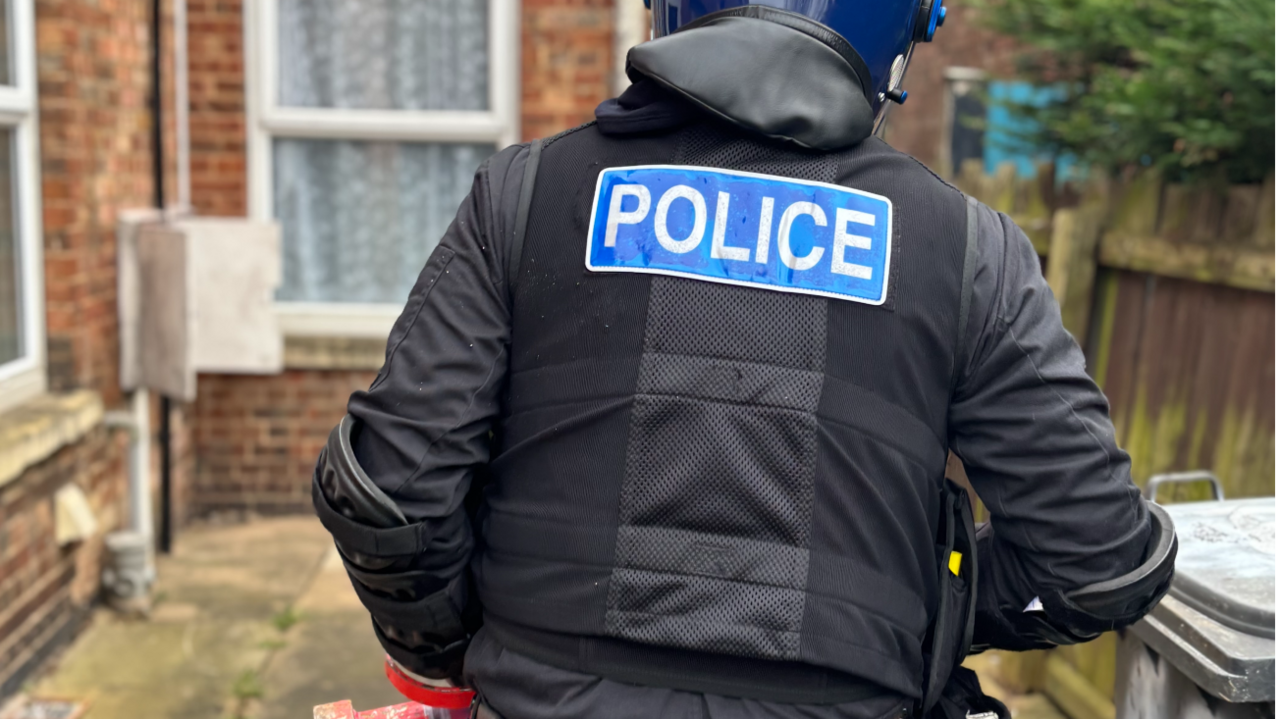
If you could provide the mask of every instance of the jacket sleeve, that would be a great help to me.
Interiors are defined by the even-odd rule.
[[[978,204],[976,266],[969,324],[961,354],[962,367],[950,410],[951,448],[962,460],[971,483],[991,514],[990,523],[979,531],[979,593],[973,645],[1026,649],[1087,640],[1101,631],[1136,620],[1136,616],[1092,617],[1064,598],[1074,590],[1121,577],[1143,563],[1153,525],[1147,508],[1131,478],[1129,456],[1117,446],[1106,398],[1086,372],[1084,355],[1062,324],[1059,308],[1042,276],[1038,257],[1027,237],[1006,217]]]
[[[390,655],[409,670],[431,678],[458,677],[466,644],[479,623],[467,569],[475,538],[464,503],[476,475],[489,461],[491,434],[508,368],[509,314],[507,247],[527,149],[518,145],[499,152],[478,170],[471,190],[422,271],[388,338],[385,364],[368,390],[354,392],[348,403],[349,418],[335,432],[349,433],[349,457],[340,457],[344,445],[333,437],[319,461],[314,499],[322,519],[334,535],[358,595],[371,613],[378,638]],[[382,525],[369,509],[380,501],[387,505]],[[360,495],[379,495],[374,502],[347,501]]]

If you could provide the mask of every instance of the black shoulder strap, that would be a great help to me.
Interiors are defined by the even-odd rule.
[[[966,197],[966,232],[958,322],[953,362],[952,390],[960,380],[967,353],[967,335],[977,257],[977,216],[979,209],[978,201],[971,197]]]
[[[528,219],[543,141],[535,138],[530,144],[529,153],[526,163],[518,203],[513,237],[509,255],[508,276],[508,287],[513,288],[518,277],[527,228]]]

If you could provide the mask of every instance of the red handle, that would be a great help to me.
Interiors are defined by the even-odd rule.
[[[428,686],[407,675],[388,657],[384,664],[387,677],[393,686],[406,698],[429,707],[447,709],[465,709],[471,706],[475,696],[475,691],[466,688]]]

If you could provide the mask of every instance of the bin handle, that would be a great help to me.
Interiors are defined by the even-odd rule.
[[[1154,503],[1159,486],[1165,484],[1179,484],[1201,482],[1207,482],[1211,484],[1215,501],[1225,501],[1224,491],[1219,479],[1213,474],[1205,469],[1185,472],[1160,474],[1152,476],[1148,480],[1143,493],[1144,497]]]

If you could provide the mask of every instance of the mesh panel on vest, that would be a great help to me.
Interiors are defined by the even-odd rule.
[[[629,479],[623,487],[621,518],[625,526],[677,528],[730,540],[738,538],[777,542],[793,546],[807,546],[812,505],[813,460],[816,453],[816,420],[810,413],[722,403],[703,398],[641,395],[634,406],[627,469]]]
[[[681,148],[679,161],[689,164],[776,175],[821,182],[832,182],[836,173],[836,161],[833,155],[788,148],[777,144],[765,143],[732,126],[717,123],[692,128],[685,134]]]
[[[826,344],[815,342],[814,338],[825,334],[827,322],[824,299],[678,278],[664,278],[652,285],[646,329],[645,352],[712,357],[816,371],[822,370]]]
[[[799,656],[813,508],[817,422],[815,413],[821,394],[826,354],[827,300],[671,277],[654,277],[651,284],[641,368],[631,422],[614,569],[610,582],[606,626],[612,635],[650,643],[767,659],[793,659]],[[702,126],[687,132],[675,162],[829,182],[835,178],[835,158],[803,153],[738,137],[721,126]]]
[[[803,614],[804,594],[803,589],[788,589],[744,582],[692,576],[666,572],[643,572],[618,568],[610,582],[626,586],[630,602],[649,610],[611,614],[619,634],[627,638],[730,655],[784,658],[795,658],[799,652],[798,626],[792,618]]]

